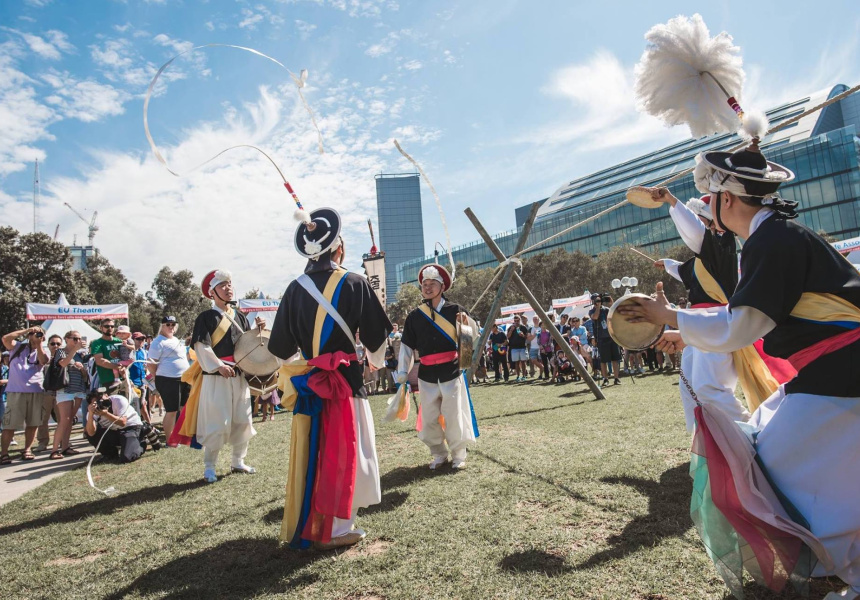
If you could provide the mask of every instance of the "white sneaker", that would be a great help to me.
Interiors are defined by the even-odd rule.
[[[206,483],[213,483],[217,482],[217,476],[215,470],[208,468],[204,470],[204,474],[203,478]]]
[[[463,458],[461,459],[457,459],[453,460],[452,464],[452,468],[455,470],[461,470],[466,468],[466,460],[467,459]]]
[[[239,466],[231,466],[231,473],[254,474],[256,473],[256,469],[243,463]]]
[[[433,458],[433,459],[429,465],[430,470],[434,470],[448,462],[448,455],[440,455],[442,456],[437,456]]]
[[[17,446],[18,444],[18,442],[16,440],[12,439],[9,445],[12,446]]]

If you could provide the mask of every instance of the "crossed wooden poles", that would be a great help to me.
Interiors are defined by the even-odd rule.
[[[494,322],[500,312],[503,294],[511,280],[526,297],[530,305],[549,330],[554,340],[565,353],[573,366],[586,383],[596,399],[606,399],[602,391],[576,356],[568,343],[542,308],[540,304],[516,271],[515,265],[509,262],[504,265],[503,274],[489,313],[473,354],[472,364],[467,375],[467,380],[471,380],[472,375],[484,350]],[[469,207],[464,211],[500,264],[505,263],[507,258]],[[537,214],[539,204],[534,203],[516,245],[515,254],[524,248]]]

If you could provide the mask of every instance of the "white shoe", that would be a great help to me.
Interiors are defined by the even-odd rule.
[[[437,456],[433,458],[433,459],[429,465],[430,470],[434,470],[448,462],[448,455],[440,455],[442,456]]]
[[[839,592],[830,592],[825,596],[824,600],[854,600],[860,597],[860,591],[856,591],[849,587],[847,587]]]
[[[452,467],[455,470],[461,470],[466,468],[466,460],[467,459],[463,458],[461,459],[457,459],[453,460]]]
[[[9,445],[12,446],[17,446],[18,444],[16,440],[12,439]]]
[[[256,469],[243,463],[239,466],[231,466],[231,473],[254,474],[256,473]]]
[[[217,482],[217,476],[215,470],[208,468],[204,470],[204,474],[203,478],[206,483],[213,483]]]

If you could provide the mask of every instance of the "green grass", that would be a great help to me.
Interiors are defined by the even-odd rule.
[[[202,453],[186,448],[159,451],[131,465],[101,464],[93,467],[99,487],[115,486],[120,494],[109,499],[88,488],[82,468],[64,475],[0,509],[0,598],[254,598],[284,596],[303,598],[559,598],[717,599],[730,598],[704,551],[690,521],[689,436],[685,431],[675,376],[652,375],[607,390],[607,401],[594,401],[583,384],[517,384],[476,386],[471,389],[482,433],[464,472],[428,471],[429,454],[411,426],[380,423],[386,398],[373,397],[384,502],[361,513],[358,523],[369,532],[366,540],[352,549],[336,553],[296,552],[278,543],[289,442],[289,417],[256,425],[259,435],[252,440],[248,460],[260,472],[254,476],[225,476],[216,484],[202,485]],[[790,591],[778,597],[750,583],[747,599],[792,597]],[[814,581],[810,597],[818,599],[840,582]],[[226,451],[220,459],[219,473],[230,470]]]

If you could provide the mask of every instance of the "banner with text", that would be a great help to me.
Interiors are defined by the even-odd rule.
[[[269,299],[242,299],[238,301],[238,307],[240,311],[244,313],[259,312],[277,311],[281,300]]]
[[[370,287],[374,290],[384,308],[386,304],[385,269],[385,259],[383,254],[372,258],[365,258],[363,264]]]
[[[95,320],[109,317],[116,319],[128,319],[128,304],[98,305],[67,305],[26,303],[26,320],[35,320],[72,319]]]

